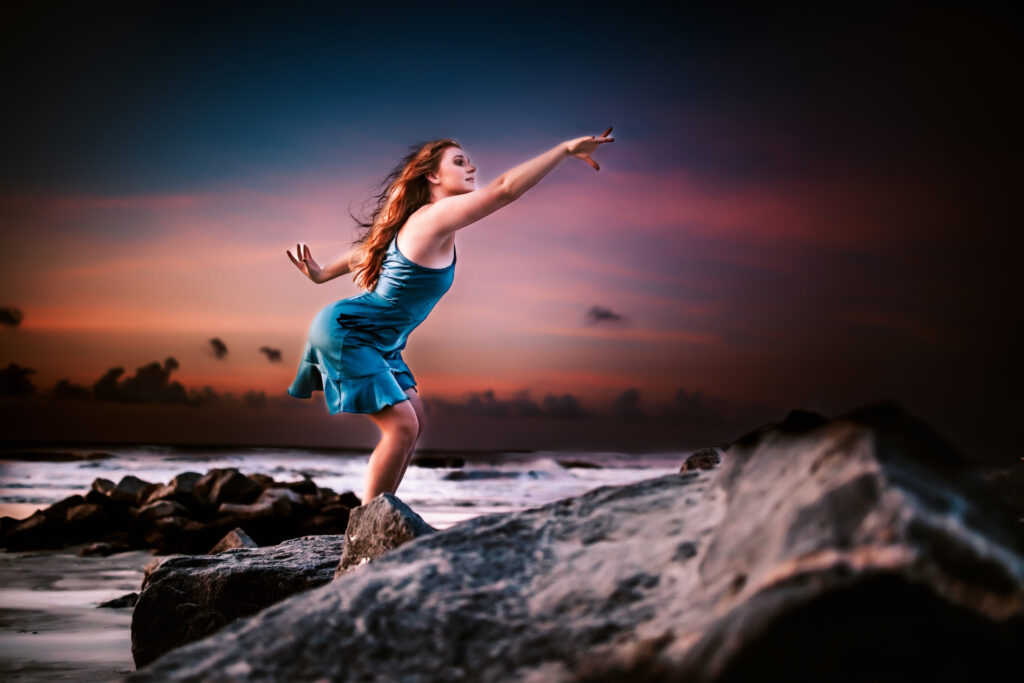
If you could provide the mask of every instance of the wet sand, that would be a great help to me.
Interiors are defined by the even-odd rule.
[[[76,554],[82,545],[59,550],[46,551],[0,552],[0,680],[34,681],[39,680],[110,680],[134,671],[130,632],[132,608],[97,608],[98,604],[140,590],[144,568],[154,557],[149,551],[138,550],[101,557],[81,557]]]

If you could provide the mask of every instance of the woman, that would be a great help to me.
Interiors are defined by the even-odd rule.
[[[294,256],[288,251],[289,260],[308,278],[318,284],[350,272],[366,292],[327,306],[317,314],[310,328],[297,376],[287,392],[296,398],[310,398],[313,391],[324,390],[329,412],[366,413],[381,430],[381,439],[370,458],[362,504],[366,504],[382,492],[396,493],[423,427],[423,411],[413,375],[400,356],[410,332],[421,323],[452,283],[456,258],[455,233],[514,201],[568,157],[577,157],[599,171],[599,165],[589,156],[601,144],[613,141],[610,128],[600,137],[588,136],[570,140],[506,172],[485,187],[475,189],[475,167],[455,140],[443,139],[416,146],[389,175],[369,223],[359,223],[366,230],[353,249],[322,269],[312,257],[307,245],[298,245]]]

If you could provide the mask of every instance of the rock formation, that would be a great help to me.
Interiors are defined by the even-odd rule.
[[[194,472],[180,473],[167,484],[149,483],[130,474],[117,483],[101,478],[94,480],[88,494],[71,496],[20,521],[4,517],[0,526],[0,546],[12,550],[57,549],[80,543],[95,543],[82,554],[101,554],[147,547],[160,553],[205,553],[228,532],[239,527],[256,545],[273,545],[287,539],[309,535],[341,535],[347,524],[349,510],[361,503],[353,493],[337,494],[329,488],[319,488],[310,478],[294,482],[278,482],[266,475],[244,475],[235,468],[211,469],[204,476]]]
[[[547,681],[914,680],[1020,680],[1024,670],[1015,649],[1024,638],[1024,542],[1018,521],[943,439],[893,403],[870,405],[830,421],[802,411],[750,433],[722,449],[722,466],[673,474],[625,486],[608,486],[531,510],[483,516],[413,540],[327,584],[292,597],[156,660],[127,680]]]

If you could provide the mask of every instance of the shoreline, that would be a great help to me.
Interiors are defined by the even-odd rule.
[[[58,550],[0,552],[0,673],[5,681],[21,678],[33,680],[107,680],[136,671],[131,650],[131,622],[133,608],[97,608],[98,604],[139,590],[145,567],[155,557],[147,550],[135,550],[106,556],[78,556],[77,551],[89,544],[81,544]]]

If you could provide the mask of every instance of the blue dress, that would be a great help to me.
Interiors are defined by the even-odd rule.
[[[404,391],[417,383],[401,355],[409,335],[426,317],[452,285],[457,254],[450,265],[444,268],[429,268],[412,262],[398,250],[397,234],[388,247],[376,289],[328,305],[317,314],[311,325],[296,377],[287,392],[295,398],[310,398],[313,391],[323,391],[329,413],[374,413],[388,406],[408,399]]]

